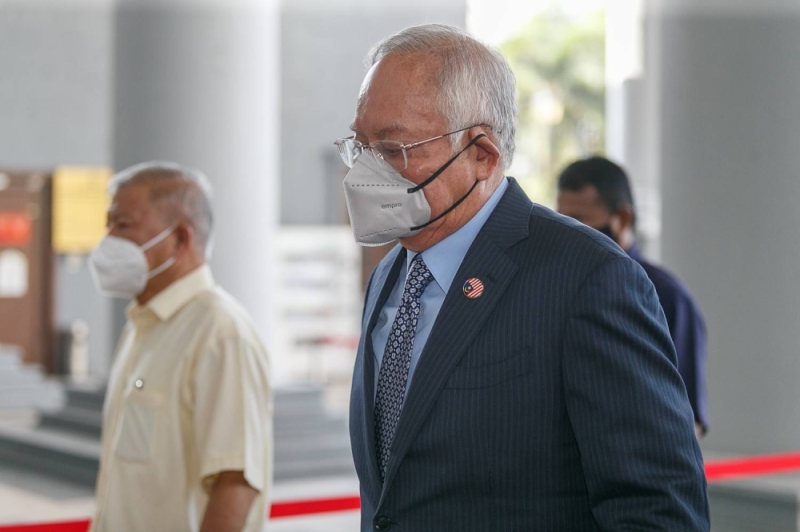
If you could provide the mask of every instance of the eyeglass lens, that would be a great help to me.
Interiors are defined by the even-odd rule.
[[[402,143],[397,141],[375,141],[369,145],[365,145],[354,139],[342,139],[336,142],[341,157],[344,163],[351,169],[358,158],[366,150],[371,150],[377,162],[382,165],[385,165],[397,171],[404,171],[407,167],[407,158],[406,151]]]

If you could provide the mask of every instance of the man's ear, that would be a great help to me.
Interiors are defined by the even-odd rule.
[[[635,214],[630,206],[621,206],[617,213],[620,221],[619,233],[620,232],[627,230],[633,231]]]
[[[189,224],[181,223],[176,227],[175,232],[176,237],[175,254],[176,257],[180,257],[187,252],[193,250],[195,239],[194,230]]]
[[[473,160],[477,166],[476,178],[480,181],[486,180],[492,177],[496,171],[500,162],[500,151],[494,140],[491,131],[483,127],[477,126],[469,129],[469,138],[473,139],[477,136],[482,135],[473,146],[474,158]]]

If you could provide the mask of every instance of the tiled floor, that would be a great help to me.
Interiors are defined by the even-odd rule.
[[[90,517],[94,510],[94,497],[90,490],[36,476],[24,471],[19,471],[7,468],[0,468],[0,530],[4,524],[43,523],[84,519]],[[330,477],[279,483],[273,487],[273,498],[275,502],[358,495],[358,483],[356,477]],[[270,532],[345,532],[359,530],[359,511],[348,511],[335,513],[300,517],[287,517],[270,520],[264,530]]]

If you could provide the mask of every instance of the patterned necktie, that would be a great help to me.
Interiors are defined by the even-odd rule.
[[[432,275],[423,261],[420,253],[413,259],[406,281],[401,302],[390,332],[379,372],[374,412],[378,462],[381,480],[383,480],[390,453],[390,448],[399,419],[402,407],[411,359],[412,350],[420,309],[419,301],[423,292],[432,279]]]

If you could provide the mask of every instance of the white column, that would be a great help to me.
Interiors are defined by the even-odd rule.
[[[652,51],[646,46],[645,35],[652,39],[654,31],[646,25],[645,12],[646,0],[619,0],[606,4],[606,139],[608,157],[624,166],[631,180],[637,211],[637,233],[639,241],[647,255],[657,259],[660,255],[661,211],[657,161],[658,115],[657,99],[653,97],[658,91],[658,72],[644,69]]]
[[[711,431],[703,444],[706,449],[743,453],[764,453],[797,449],[800,433],[797,411],[800,400],[800,245],[797,238],[800,227],[800,105],[800,5],[794,0],[709,0],[662,0],[648,3],[648,60],[646,72],[657,77],[659,87],[648,96],[658,109],[655,150],[648,155],[656,162],[662,193],[662,250],[664,262],[681,276],[696,296],[707,317],[709,339],[708,375]]]
[[[207,173],[215,189],[214,207],[216,222],[214,254],[211,264],[218,282],[248,309],[269,349],[272,319],[272,247],[278,218],[279,176],[279,17],[277,0],[119,0],[116,15],[114,162],[117,168],[150,159],[167,159],[194,166]],[[271,352],[275,376],[280,379],[284,371],[286,353]]]

